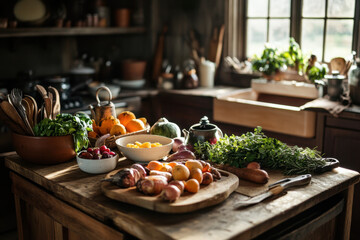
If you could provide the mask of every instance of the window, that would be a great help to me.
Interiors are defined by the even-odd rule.
[[[287,0],[252,0],[248,1],[247,16],[247,37],[246,42],[247,44],[246,55],[251,56],[254,54],[260,55],[264,47],[264,43],[267,42],[272,43],[274,46],[279,47],[284,44],[288,44],[288,39],[290,35],[290,5],[291,1]]]
[[[228,0],[230,6],[237,6],[237,12],[238,16],[232,23],[229,17],[228,22],[232,27],[228,30],[238,29],[236,43],[227,42],[230,53],[232,48],[237,49],[238,57],[242,59],[261,53],[266,42],[268,42],[282,50],[288,46],[289,37],[294,37],[301,47],[304,53],[308,55],[315,54],[320,60],[329,62],[331,58],[338,57],[348,57],[352,50],[356,50],[359,57],[360,44],[359,37],[360,1],[352,0]],[[229,9],[230,16],[234,16],[234,10]]]

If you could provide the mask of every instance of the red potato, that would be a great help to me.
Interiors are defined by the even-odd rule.
[[[169,185],[173,185],[176,186],[180,191],[182,195],[183,191],[184,193],[185,185],[183,181],[176,180],[172,180],[169,184]]]
[[[257,162],[250,162],[247,166],[247,168],[252,169],[260,169],[260,164]]]
[[[154,175],[152,176],[148,176],[144,179],[139,181],[140,182],[136,185],[138,190],[146,195],[157,195],[161,193],[165,186],[169,185],[168,184],[166,177],[158,175]]]
[[[150,172],[150,176],[157,175],[163,176],[166,177],[166,178],[168,182],[171,181],[172,177],[172,174],[168,172],[159,171],[155,170],[151,170]]]
[[[265,170],[256,169],[244,168],[239,168],[231,166],[225,165],[221,165],[221,169],[228,171],[234,174],[240,178],[241,179],[247,180],[253,182],[263,184],[268,182],[269,178],[269,176]]]
[[[201,184],[206,185],[208,185],[213,182],[213,175],[209,172],[204,172],[203,175],[203,179]]]
[[[167,185],[162,191],[160,195],[162,199],[166,200],[170,202],[173,202],[180,198],[181,193],[179,189],[174,185]]]
[[[138,164],[134,164],[129,168],[133,168],[137,170],[140,174],[140,178],[143,179],[144,179],[147,174],[145,169],[142,165]]]

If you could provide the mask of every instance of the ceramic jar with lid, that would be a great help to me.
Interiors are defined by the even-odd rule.
[[[360,105],[360,61],[357,61],[355,66],[351,68],[351,69],[349,73],[349,85],[350,95],[351,99],[354,104]]]
[[[184,129],[182,130],[185,137],[185,144],[189,144],[193,146],[194,146],[195,143],[199,142],[203,142],[207,141],[211,143],[211,144],[215,144],[219,139],[223,137],[223,134],[221,130],[215,125],[210,123],[207,117],[205,116],[201,118],[199,123],[197,124],[192,125],[189,130]]]
[[[332,74],[330,75],[325,75],[325,79],[327,79],[327,87],[328,85],[327,91],[331,101],[335,101],[339,100],[340,97],[343,92],[343,81],[345,78],[345,76],[339,74],[339,71],[332,71]]]

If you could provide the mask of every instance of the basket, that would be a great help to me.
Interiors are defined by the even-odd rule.
[[[150,130],[150,126],[151,125],[147,124],[145,129],[130,133],[122,135],[112,135],[105,140],[105,144],[108,148],[113,149],[114,149],[117,147],[115,142],[116,142],[117,139],[127,136],[135,135],[140,134],[148,134]],[[97,140],[97,138],[93,138],[89,137],[90,145],[94,147]]]

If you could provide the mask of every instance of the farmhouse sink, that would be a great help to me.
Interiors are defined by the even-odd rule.
[[[214,99],[214,120],[220,122],[250,127],[260,126],[265,130],[291,135],[308,138],[311,138],[315,136],[316,113],[314,112],[300,110],[300,107],[311,100],[305,98],[293,97],[269,94],[261,93],[255,91],[251,89],[246,89],[244,90],[239,90],[226,95],[220,96]]]

